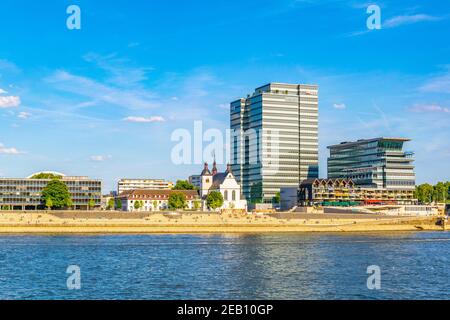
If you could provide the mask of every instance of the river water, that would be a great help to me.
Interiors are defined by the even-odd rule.
[[[0,236],[0,299],[450,299],[450,233],[423,233],[328,234],[264,235],[113,235],[91,236]],[[379,266],[381,273],[379,290],[369,290],[367,284],[369,266]],[[78,266],[80,272],[73,275],[66,273],[68,266]],[[81,288],[72,290],[74,284],[80,284]],[[80,281],[66,281],[69,277]]]

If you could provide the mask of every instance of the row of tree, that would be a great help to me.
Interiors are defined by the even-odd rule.
[[[188,205],[185,194],[181,193],[182,192],[170,194],[168,201],[169,209],[176,210],[187,209]],[[224,200],[222,193],[215,191],[209,193],[206,199],[206,204],[209,209],[215,210],[223,206]],[[201,206],[201,201],[197,200],[193,202],[193,210],[199,210]],[[136,202],[135,205],[135,210],[143,207],[140,205],[136,208]]]
[[[415,195],[419,202],[424,204],[435,203],[439,202],[440,203],[450,203],[450,182],[440,182],[433,186],[433,185],[427,183],[423,184],[416,187]]]

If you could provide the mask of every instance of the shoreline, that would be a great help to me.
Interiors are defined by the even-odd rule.
[[[162,213],[151,213],[137,217],[118,217],[108,216],[107,212],[98,212],[87,216],[85,212],[62,212],[58,213],[28,213],[0,214],[0,235],[38,235],[59,234],[63,235],[78,234],[216,234],[280,234],[311,233],[390,232],[449,231],[448,226],[445,228],[437,223],[441,217],[402,217],[342,215],[319,214],[305,215],[300,214],[292,218],[279,218],[269,215],[226,215],[191,213],[181,214],[175,217]]]

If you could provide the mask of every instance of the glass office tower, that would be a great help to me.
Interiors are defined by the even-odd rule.
[[[231,123],[232,137],[230,145],[232,168],[237,180],[241,183],[244,197],[251,203],[271,203],[281,187],[298,187],[302,180],[318,177],[318,87],[314,85],[271,83],[256,89],[254,93],[231,103]]]
[[[415,189],[414,154],[413,152],[403,151],[404,143],[410,141],[409,139],[397,138],[374,138],[376,139],[360,140],[353,142],[343,142],[337,145],[329,146],[330,152],[330,156],[328,159],[328,179],[342,178],[351,179],[359,186],[364,187],[383,189]]]

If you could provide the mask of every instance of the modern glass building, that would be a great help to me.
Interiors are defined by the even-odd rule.
[[[330,156],[328,159],[328,179],[335,179],[340,178],[351,179],[359,186],[370,188],[411,190],[415,189],[415,178],[413,152],[407,152],[403,150],[405,142],[411,141],[409,139],[397,138],[374,138],[376,139],[360,140],[353,142],[343,142],[337,145],[329,146]]]
[[[11,178],[0,178],[0,208],[14,210],[31,210],[46,209],[41,199],[43,191],[51,179],[12,178]],[[90,199],[95,202],[95,207],[100,207],[101,203],[102,188],[102,184],[100,180],[95,180],[84,177],[74,177],[62,176],[61,179],[67,186],[69,190],[73,204],[73,209],[78,209],[83,210],[88,208]]]
[[[254,93],[231,103],[231,141],[230,145],[232,169],[243,190],[244,197],[251,203],[270,203],[282,187],[298,187],[302,180],[318,177],[318,87],[314,85],[271,83],[256,89]]]

